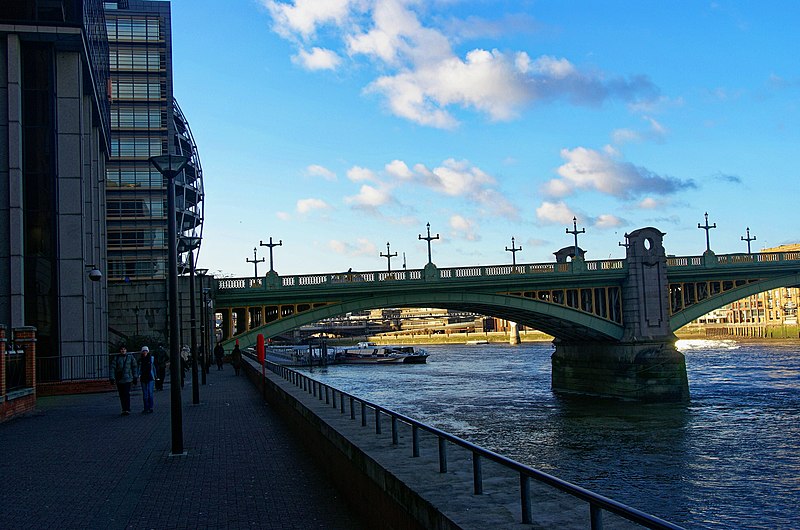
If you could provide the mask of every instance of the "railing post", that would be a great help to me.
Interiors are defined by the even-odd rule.
[[[381,411],[377,408],[375,408],[375,424],[376,434],[381,434]]]
[[[392,439],[392,444],[394,445],[398,445],[399,440],[398,440],[397,417],[394,415],[391,416]]]
[[[447,466],[446,441],[443,437],[438,437],[439,466],[439,473],[447,473]]]
[[[5,375],[6,371],[6,354],[5,356],[7,339],[6,336],[6,329],[5,325],[0,324],[0,400],[4,400],[6,392],[6,379]]]
[[[482,484],[482,473],[481,456],[476,452],[472,452],[473,477],[474,495],[480,495],[483,493]]]
[[[418,427],[415,423],[412,427],[412,457],[419,457],[420,453],[419,448],[419,431]]]
[[[530,484],[529,477],[523,473],[520,473],[520,498],[521,504],[522,524],[532,524],[530,490]]]
[[[344,414],[345,410],[345,403],[344,394],[340,392],[340,414]]]
[[[25,353],[25,386],[28,388],[35,388],[36,384],[35,370],[36,362],[36,328],[31,326],[22,326],[13,329],[15,344],[21,347]]]
[[[349,400],[350,404],[350,416],[351,420],[355,420],[354,398],[352,395]]]
[[[366,404],[362,401],[360,401],[361,407],[361,426],[364,427],[366,426]]]
[[[333,408],[337,408],[336,399],[336,393],[335,389],[332,388],[331,391],[331,396],[332,406]],[[326,391],[326,398],[327,396],[327,389]]]
[[[602,509],[594,503],[590,503],[591,530],[603,530]]]

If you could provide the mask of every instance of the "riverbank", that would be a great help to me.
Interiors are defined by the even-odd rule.
[[[402,333],[388,333],[370,336],[365,339],[380,345],[425,345],[448,344],[473,344],[477,341],[484,342],[509,344],[512,336],[507,332],[471,332],[469,333],[418,333],[414,334]],[[521,331],[519,334],[521,342],[549,342],[553,340],[553,336],[537,331]],[[348,345],[353,343],[354,339],[343,339],[329,340],[329,344],[336,345]]]

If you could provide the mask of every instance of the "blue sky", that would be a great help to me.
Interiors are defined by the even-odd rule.
[[[554,251],[572,244],[572,217],[576,217],[587,259],[624,257],[624,233],[649,225],[661,229],[668,254],[698,255],[705,251],[704,212],[711,224],[711,249],[718,253],[746,252],[746,227],[755,238],[753,249],[800,241],[800,170],[795,159],[800,143],[800,2],[659,1],[327,0],[172,0],[174,92],[192,128],[203,165],[206,196],[204,238],[199,265],[232,277],[253,275],[253,247],[260,258],[268,255],[260,241],[283,240],[273,253],[278,274],[386,270],[386,242],[391,243],[392,268],[422,268],[427,261],[426,222],[440,239],[432,243],[433,261],[439,267],[511,263],[511,237],[521,249],[516,262],[552,262]]]

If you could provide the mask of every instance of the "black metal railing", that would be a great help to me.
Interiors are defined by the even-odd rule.
[[[62,382],[67,381],[109,379],[109,354],[95,355],[50,356],[36,358],[36,379],[38,383]]]
[[[451,434],[345,392],[318,381],[286,366],[267,362],[267,368],[272,372],[326,403],[344,414],[349,405],[350,420],[355,420],[358,410],[361,427],[367,427],[368,410],[374,418],[375,434],[381,434],[384,416],[390,420],[392,445],[399,445],[398,424],[405,424],[411,428],[411,458],[420,456],[420,431],[425,431],[437,439],[439,473],[446,473],[448,464],[447,451],[448,444],[457,446],[470,452],[472,459],[473,491],[475,495],[483,494],[483,483],[482,462],[486,460],[494,462],[519,475],[519,493],[522,524],[532,524],[530,481],[535,481],[565,493],[588,504],[592,529],[603,528],[603,512],[609,512],[647,528],[677,530],[681,527],[618,502],[488,450]]]
[[[6,371],[5,375],[6,393],[13,391],[22,389],[26,387],[26,375],[25,371],[26,363],[26,356],[25,351],[21,349],[17,350],[12,349],[5,352],[5,367]]]

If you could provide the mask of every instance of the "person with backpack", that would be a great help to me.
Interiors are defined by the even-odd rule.
[[[114,356],[110,363],[110,383],[116,385],[118,390],[122,411],[121,415],[129,415],[131,407],[130,404],[130,393],[132,384],[136,385],[138,378],[138,363],[134,355],[128,352],[125,344],[120,345],[118,354]]]

